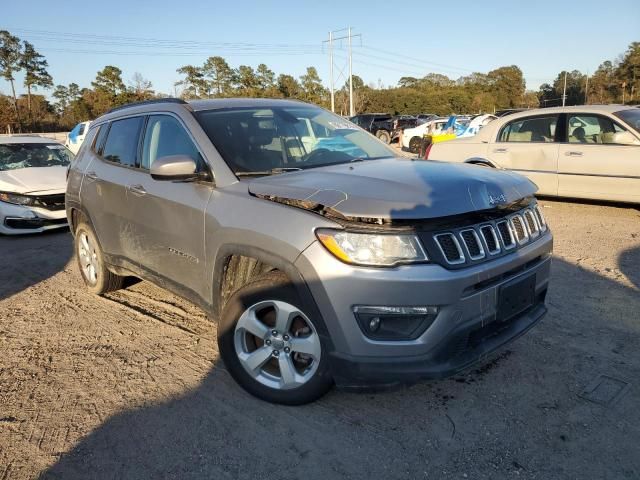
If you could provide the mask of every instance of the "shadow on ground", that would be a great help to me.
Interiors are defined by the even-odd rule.
[[[72,238],[67,228],[33,235],[7,236],[0,235],[0,300],[7,298],[27,288],[53,276],[64,268],[73,255],[73,247]],[[50,255],[46,253],[55,245],[56,255]]]
[[[41,479],[205,478],[422,478],[500,478],[517,474],[522,478],[639,478],[640,458],[637,454],[640,418],[638,385],[634,385],[613,407],[591,403],[578,396],[598,373],[632,381],[640,377],[640,319],[640,297],[637,291],[568,263],[556,259],[548,299],[549,315],[533,330],[508,348],[507,352],[456,378],[380,394],[350,394],[334,391],[316,403],[302,407],[273,406],[253,398],[239,389],[221,365],[213,366],[198,388],[165,402],[129,410],[109,418],[42,475]],[[640,247],[623,254],[626,273],[640,270]]]

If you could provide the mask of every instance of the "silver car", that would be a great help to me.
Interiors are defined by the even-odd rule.
[[[397,158],[387,146],[349,121],[317,107],[296,101],[260,99],[223,99],[186,102],[171,98],[117,108],[94,121],[69,172],[66,205],[81,273],[87,287],[98,295],[121,287],[124,276],[136,276],[158,284],[198,304],[218,322],[219,352],[233,378],[251,394],[274,403],[299,404],[316,400],[334,384],[344,388],[380,387],[448,376],[461,371],[528,330],[544,316],[553,238],[534,197],[535,185],[521,175],[479,167]]]

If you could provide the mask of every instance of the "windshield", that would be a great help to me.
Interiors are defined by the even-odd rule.
[[[70,151],[60,144],[52,143],[11,143],[9,144],[0,144],[0,171],[12,170],[25,168],[36,167],[68,166],[75,156]]]
[[[637,109],[631,109],[619,111],[614,114],[621,119],[634,129],[636,133],[640,133],[640,109],[636,108]]]
[[[276,170],[301,169],[394,156],[394,152],[370,134],[362,130],[349,121],[316,107],[311,106],[256,108],[235,108],[197,112],[196,117],[206,133],[232,170],[237,174],[246,173],[270,172]]]

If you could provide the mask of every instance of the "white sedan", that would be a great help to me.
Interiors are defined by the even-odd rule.
[[[592,105],[529,110],[504,116],[488,124],[476,136],[432,144],[427,153],[428,159],[452,162],[463,162],[512,170],[527,176],[539,186],[539,194],[573,198],[581,198],[640,203],[640,109],[618,105]]]
[[[0,234],[11,234],[34,233],[67,226],[65,206],[66,174],[67,167],[73,158],[73,154],[66,148],[53,140],[35,136],[12,135],[0,137]]]
[[[402,134],[402,144],[401,146],[402,150],[409,151],[413,153],[418,153],[422,139],[426,132],[431,128],[431,132],[436,135],[442,133],[444,128],[448,121],[448,118],[435,118],[413,128],[405,129]]]

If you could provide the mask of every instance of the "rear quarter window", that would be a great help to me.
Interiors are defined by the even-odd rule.
[[[143,121],[143,117],[132,117],[112,122],[102,152],[102,157],[108,161],[126,166],[133,167],[136,165],[139,136]]]

